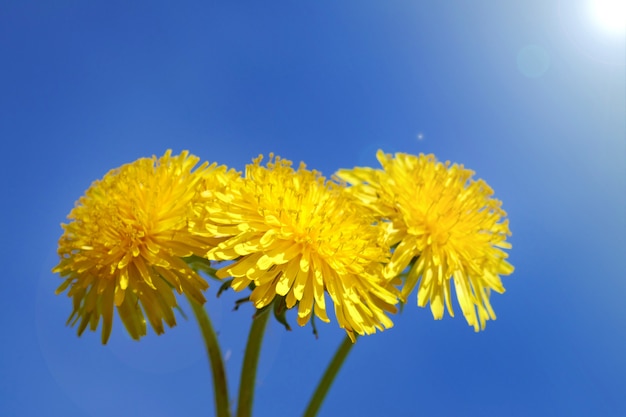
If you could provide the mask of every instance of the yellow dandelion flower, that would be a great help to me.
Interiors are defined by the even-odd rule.
[[[262,308],[270,304],[276,296],[284,297],[287,308],[298,307],[298,324],[304,326],[313,314],[327,323],[325,292],[331,297],[339,324],[354,341],[354,334],[370,334],[393,325],[385,312],[394,312],[397,299],[396,290],[383,278],[382,267],[389,257],[388,247],[382,243],[380,230],[374,223],[374,218],[338,185],[328,181],[317,172],[307,170],[304,163],[295,171],[289,161],[271,156],[267,166],[261,166],[262,156],[246,167],[245,178],[232,183],[228,193],[214,194],[215,198],[204,204],[204,219],[196,223],[202,227],[199,232],[226,239],[207,253],[210,260],[236,260],[217,271],[218,278],[233,277],[232,287],[238,292],[255,283],[250,298],[256,308]]]
[[[435,319],[442,319],[445,305],[450,315],[454,315],[451,305],[450,284],[452,279],[461,309],[468,323],[477,331],[484,328],[487,320],[497,318],[490,304],[490,291],[505,292],[499,276],[511,274],[514,268],[505,260],[508,256],[501,248],[510,249],[511,245],[505,241],[510,234],[507,217],[500,201],[492,197],[494,191],[482,180],[472,180],[474,172],[456,164],[438,162],[433,155],[411,155],[398,153],[393,157],[378,150],[377,157],[383,169],[359,168],[339,171],[338,177],[354,185],[348,189],[380,217],[388,220],[388,243],[394,248],[391,260],[385,267],[386,276],[397,276],[411,265],[402,290],[404,300],[417,285],[418,306],[424,307],[429,301]]]
[[[177,305],[173,289],[180,293],[184,292],[201,305],[206,300],[201,292],[208,287],[207,282],[192,270],[181,258],[193,255],[203,256],[215,241],[192,234],[187,230],[191,207],[198,194],[197,188],[207,187],[206,183],[218,182],[225,169],[205,163],[193,170],[200,159],[185,152],[173,157],[169,150],[161,157],[143,158],[110,171],[100,180],[93,183],[68,216],[70,223],[62,225],[64,232],[59,241],[60,262],[52,271],[66,278],[56,294],[68,290],[68,296],[73,298],[73,310],[67,322],[73,325],[80,321],[77,332],[80,336],[88,325],[92,331],[96,330],[102,316],[102,343],[106,343],[111,332],[114,306],[132,339],[137,339],[146,334],[146,317],[157,334],[164,333],[163,321],[172,328],[176,323],[173,310]]]

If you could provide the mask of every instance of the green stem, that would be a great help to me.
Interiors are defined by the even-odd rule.
[[[215,400],[216,417],[230,417],[228,389],[225,370],[219,343],[209,317],[205,309],[197,303],[191,297],[187,297],[197,319],[204,340],[212,371]]]
[[[265,311],[260,311],[254,318],[251,326],[242,367],[238,403],[237,417],[250,417],[252,414],[252,409],[257,367],[262,341],[267,321],[270,315],[267,308]]]
[[[349,337],[346,336],[336,352],[332,360],[328,366],[313,395],[302,417],[315,417],[326,395],[343,364],[348,354],[353,346],[353,344]]]

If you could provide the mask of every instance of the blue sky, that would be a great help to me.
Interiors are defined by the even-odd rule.
[[[491,295],[498,318],[477,334],[458,316],[435,322],[428,309],[416,308],[414,296],[391,330],[358,341],[319,416],[557,416],[626,416],[626,145],[626,38],[594,21],[587,1],[464,2],[367,1],[175,2],[68,1],[4,1],[0,6],[0,133],[6,157],[1,167],[5,312],[0,317],[0,414],[8,416],[213,416],[211,382],[196,323],[183,320],[163,336],[131,341],[117,321],[109,344],[102,347],[98,333],[76,338],[75,329],[63,325],[71,307],[70,299],[52,294],[61,280],[49,271],[57,263],[56,246],[65,217],[92,181],[102,177],[109,169],[145,156],[186,149],[204,159],[241,169],[258,154],[272,152],[330,174],[340,168],[375,164],[375,150],[435,153],[439,159],[463,163],[494,188],[510,217],[513,275],[503,278],[507,293]],[[300,414],[320,374],[343,336],[336,323],[320,326],[317,341],[306,326],[288,333],[272,322],[262,351],[255,416]],[[251,309],[231,313],[233,294],[214,299],[215,284],[209,291],[208,308],[215,322],[227,360],[231,386],[235,388]]]

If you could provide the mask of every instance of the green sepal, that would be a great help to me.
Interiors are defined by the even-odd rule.
[[[311,315],[310,322],[312,328],[312,332],[316,339],[320,338],[319,337],[315,320],[315,315]]]
[[[184,260],[190,268],[197,272],[201,272],[205,273],[209,277],[221,281],[216,275],[217,269],[213,268],[209,260],[205,258],[195,255],[191,255],[191,256],[183,258],[183,262]]]
[[[220,287],[216,295],[216,297],[218,297],[219,298],[223,292],[229,289],[233,281],[233,279],[229,279],[225,281],[224,281]]]
[[[240,307],[242,305],[245,303],[250,302],[250,297],[246,297],[238,299],[235,302],[235,307],[234,305],[233,311],[237,311]]]
[[[267,305],[263,307],[255,310],[255,312],[252,318],[255,319],[266,312],[270,307],[270,305]]]
[[[182,308],[178,305],[177,304],[174,308],[178,311],[183,318],[184,320],[188,320],[188,317]]]
[[[284,326],[287,331],[291,331],[291,327],[286,319],[287,306],[286,308],[285,298],[281,296],[277,296],[273,302],[273,308],[274,316],[278,322]]]

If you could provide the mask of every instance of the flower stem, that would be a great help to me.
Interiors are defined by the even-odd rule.
[[[346,336],[336,352],[332,360],[328,366],[313,395],[302,417],[315,417],[326,395],[343,364],[354,343]]]
[[[257,367],[262,341],[267,321],[270,315],[267,309],[259,312],[254,318],[251,326],[242,367],[238,403],[237,417],[250,417],[252,414],[252,409]]]
[[[212,371],[215,400],[216,417],[230,417],[228,389],[225,370],[219,343],[209,317],[205,309],[197,303],[191,297],[187,297],[197,319],[204,340]]]

